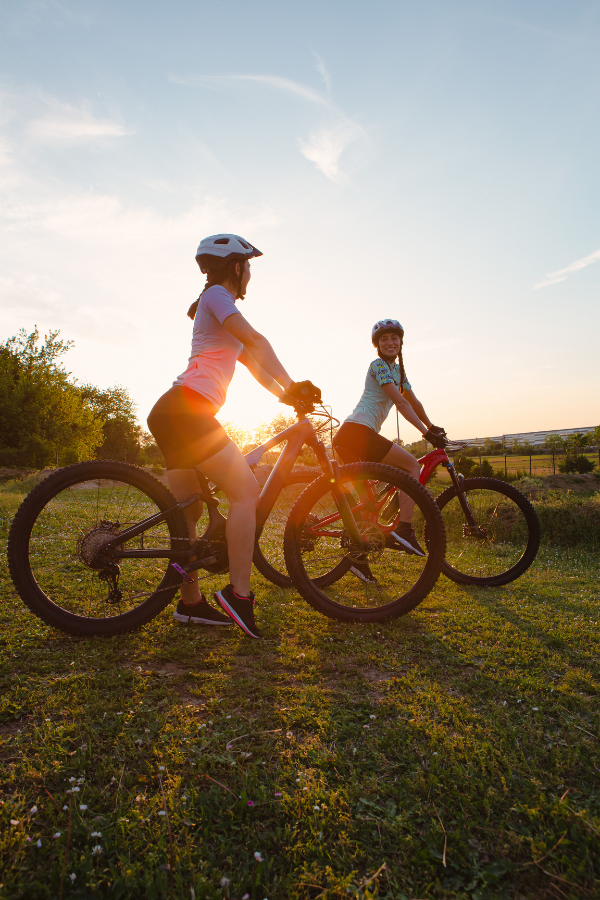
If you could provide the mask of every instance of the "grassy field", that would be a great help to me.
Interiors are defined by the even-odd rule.
[[[79,640],[51,630],[31,616],[13,592],[2,555],[2,693],[0,719],[0,882],[0,898],[119,897],[164,898],[370,898],[579,898],[600,896],[600,767],[598,715],[600,652],[598,552],[544,546],[533,569],[510,587],[486,590],[460,587],[443,578],[415,613],[385,626],[345,626],[318,616],[296,595],[255,578],[264,641],[252,642],[236,630],[188,630],[174,624],[170,608],[140,632],[115,639]],[[5,525],[18,494],[7,499]]]

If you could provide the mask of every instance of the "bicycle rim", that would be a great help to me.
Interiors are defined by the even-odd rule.
[[[287,521],[293,507],[306,487],[315,480],[315,476],[308,474],[292,475],[283,488],[267,520],[255,549],[253,561],[260,573],[270,581],[280,587],[288,588],[292,586],[292,580],[287,571],[284,550],[284,534]],[[332,583],[344,574],[348,566],[344,564],[324,573],[317,581],[320,586]]]
[[[454,487],[443,492],[437,499],[445,524],[447,540],[446,558],[442,571],[457,583],[487,586],[497,586],[511,582],[522,575],[535,559],[540,542],[540,526],[534,508],[524,495],[512,486],[495,479],[475,478],[464,480],[464,490],[476,523],[474,527],[468,525]]]
[[[355,548],[344,528],[329,481],[322,477],[305,491],[292,511],[285,532],[285,554],[288,570],[300,594],[317,610],[333,618],[348,621],[382,621],[404,614],[414,608],[431,590],[439,576],[445,549],[443,521],[433,498],[417,481],[394,467],[365,463],[340,468],[340,481],[367,549]],[[396,489],[403,491],[415,503],[412,524],[424,554],[420,556],[408,553],[392,534],[392,526],[385,523],[382,513]],[[323,574],[339,565],[345,565],[345,572],[333,585],[319,587],[318,580]],[[366,571],[367,575],[375,578],[374,582],[364,581],[352,570]],[[381,490],[381,481],[390,487]],[[423,540],[427,528],[428,541]]]
[[[69,632],[87,634],[114,634],[140,626],[162,610],[174,596],[181,579],[166,559],[118,559],[116,570],[94,568],[93,558],[98,549],[120,531],[174,505],[175,501],[167,489],[150,475],[132,466],[106,461],[69,466],[47,478],[25,499],[14,520],[9,541],[9,558],[11,574],[21,597],[33,612],[49,624]],[[122,546],[126,549],[179,549],[187,537],[183,515],[177,510],[170,517]]]

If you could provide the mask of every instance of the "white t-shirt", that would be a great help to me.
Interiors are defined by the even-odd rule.
[[[222,324],[231,314],[239,314],[232,294],[219,284],[209,288],[202,294],[194,321],[191,354],[187,369],[174,381],[174,385],[183,385],[198,392],[212,403],[218,411],[225,402],[228,387],[234,373],[236,363],[243,349],[243,344],[234,337]]]

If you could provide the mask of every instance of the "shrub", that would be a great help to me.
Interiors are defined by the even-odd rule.
[[[559,464],[559,471],[562,473],[569,474],[573,473],[584,474],[592,472],[595,467],[595,463],[586,456],[582,455],[575,456],[567,456],[565,460]]]
[[[486,459],[482,459],[481,465],[477,464],[471,473],[471,477],[494,477],[494,470],[492,464]]]

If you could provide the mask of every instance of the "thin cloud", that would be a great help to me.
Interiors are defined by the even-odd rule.
[[[259,84],[284,92],[293,94],[313,103],[325,106],[331,106],[329,99],[309,86],[286,78],[274,75],[232,74],[234,75],[193,75],[185,76],[169,75],[168,77],[171,82],[192,87],[214,86],[230,84],[238,82],[247,82]]]
[[[328,94],[330,94],[332,90],[332,78],[324,63],[323,59],[317,54],[315,54],[316,59],[317,63],[317,69],[323,79]]]
[[[339,181],[341,176],[339,165],[341,155],[349,145],[364,135],[363,129],[348,119],[331,126],[326,126],[313,133],[307,141],[299,140],[301,152],[310,161],[328,178],[333,181]]]
[[[73,143],[105,137],[118,137],[132,133],[120,123],[106,119],[97,118],[93,115],[89,104],[85,103],[80,107],[76,107],[53,100],[49,100],[51,111],[32,121],[28,127],[28,134],[36,140],[47,143],[66,144]]]
[[[600,248],[592,253],[572,263],[568,266],[562,269],[546,275],[541,281],[534,285],[535,290],[564,281],[569,275],[586,267],[599,260],[600,260]]]

